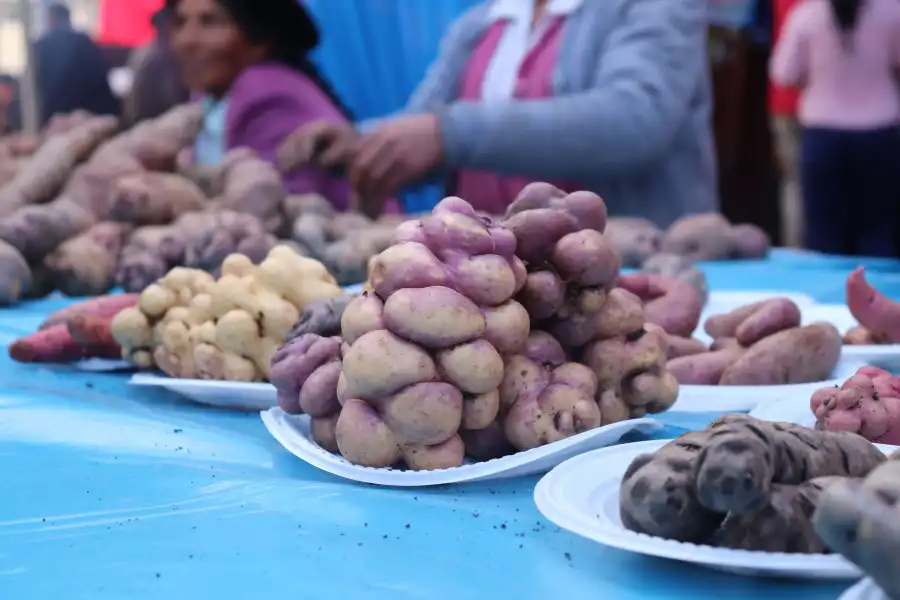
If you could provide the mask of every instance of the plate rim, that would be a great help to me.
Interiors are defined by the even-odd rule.
[[[565,508],[559,505],[548,491],[568,469],[574,469],[582,462],[597,460],[596,455],[602,453],[630,457],[657,449],[672,440],[651,440],[597,449],[572,458],[559,465],[542,477],[535,487],[534,500],[539,512],[550,521],[572,533],[608,547],[633,553],[711,567],[775,574],[790,574],[798,578],[824,580],[848,580],[862,575],[857,567],[838,554],[822,555],[793,554],[719,548],[670,540],[633,532],[621,526],[612,526],[599,521],[590,521],[582,514],[583,520],[567,515]],[[620,476],[606,475],[601,484],[620,486],[615,480]],[[604,486],[599,483],[593,489],[594,494]],[[810,561],[819,563],[812,566],[802,564]],[[823,575],[822,570],[832,571]],[[813,570],[817,573],[801,573]],[[770,562],[774,557],[778,561]]]
[[[297,458],[321,470],[348,480],[387,487],[426,487],[459,483],[474,482],[498,477],[502,473],[522,467],[548,456],[547,449],[553,444],[515,453],[508,456],[450,468],[431,471],[398,470],[354,465],[326,451],[302,434],[295,432],[303,440],[300,444],[308,444],[320,450],[329,456],[314,455],[312,460],[307,452],[298,450],[303,456],[297,454],[298,443],[284,435],[284,428],[289,428],[288,421],[295,418],[309,420],[307,415],[288,415],[278,406],[260,412],[260,416],[267,430],[282,448]],[[606,426],[620,426],[622,431],[612,444],[616,443],[626,434],[636,430],[650,433],[664,429],[664,425],[652,416],[610,424]],[[599,434],[604,427],[600,427],[557,442],[557,451],[562,452],[582,441]],[[522,460],[529,453],[533,458]],[[387,483],[385,477],[396,480]],[[496,468],[499,463],[503,468]]]

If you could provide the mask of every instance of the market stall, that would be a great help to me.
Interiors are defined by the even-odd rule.
[[[255,414],[210,409],[166,393],[129,386],[127,375],[18,364],[2,357],[5,389],[0,410],[0,454],[6,486],[0,508],[0,555],[5,556],[0,588],[6,596],[24,599],[60,596],[103,598],[245,598],[259,595],[330,596],[378,598],[479,598],[491,595],[538,599],[560,594],[573,598],[710,598],[835,599],[851,582],[780,582],[728,574],[609,549],[556,528],[539,514],[532,499],[537,476],[423,489],[390,489],[353,484],[296,460],[268,435]],[[850,261],[779,252],[766,262],[704,266],[713,290],[788,289],[805,292],[824,302],[841,302]],[[49,312],[67,303],[61,299],[50,299],[3,311],[0,327],[5,343],[34,330]],[[900,296],[900,280],[878,261],[869,265],[872,281],[891,296]],[[669,428],[655,437],[670,437],[681,430]],[[53,564],[53,577],[44,576],[49,559]]]

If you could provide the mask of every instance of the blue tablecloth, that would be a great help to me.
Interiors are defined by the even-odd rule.
[[[733,576],[607,549],[558,529],[543,519],[531,501],[536,478],[418,490],[393,490],[352,484],[322,473],[296,460],[269,437],[256,415],[210,410],[152,390],[129,388],[126,376],[15,364],[3,356],[0,413],[0,597],[4,600],[86,599],[115,600],[287,598],[309,600],[457,600],[493,598],[540,599],[631,599],[834,600],[846,585],[775,582]],[[809,293],[821,301],[842,302],[845,276],[860,261],[778,252],[767,262],[705,266],[714,289],[790,289]],[[51,299],[0,312],[0,332],[5,342],[34,329],[47,312],[65,301]],[[894,261],[866,261],[873,282],[894,297],[900,296],[900,268]]]

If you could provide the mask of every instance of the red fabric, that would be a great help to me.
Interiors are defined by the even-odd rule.
[[[555,68],[564,18],[558,18],[543,31],[541,38],[531,49],[520,65],[514,98],[525,99],[549,98],[553,96],[552,77]],[[520,177],[509,177],[485,172],[463,171],[458,174],[455,193],[473,205],[476,209],[496,214],[503,214],[507,207],[530,181]],[[463,73],[458,100],[476,101],[481,99],[481,88],[487,69],[505,30],[508,21],[499,21],[490,27],[472,53]],[[551,182],[564,191],[575,191],[579,186],[558,182]]]
[[[796,114],[799,101],[800,90],[795,88],[788,88],[777,85],[770,80],[769,85],[769,104],[770,112],[775,115],[781,115],[792,116]],[[780,39],[782,29],[789,13],[801,0],[773,0],[773,33],[775,43]]]
[[[140,47],[154,40],[155,33],[151,21],[153,14],[162,8],[165,0],[102,0],[99,17],[99,29],[96,36],[96,40],[99,44],[132,47]]]

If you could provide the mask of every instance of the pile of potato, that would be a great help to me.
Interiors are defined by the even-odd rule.
[[[825,553],[839,536],[839,550],[855,545],[856,535],[835,535],[842,529],[849,534],[862,524],[861,506],[845,493],[845,485],[883,471],[887,458],[874,444],[851,432],[818,431],[791,424],[761,421],[745,415],[726,415],[705,429],[684,434],[655,451],[635,458],[623,476],[619,505],[623,526],[635,532],[678,541],[744,550],[797,553]],[[862,512],[875,514],[879,506],[876,502]]]
[[[466,457],[485,460],[551,443],[609,423],[664,410],[674,403],[679,385],[665,369],[666,345],[663,330],[645,323],[641,298],[618,286],[619,258],[605,239],[606,207],[599,197],[586,191],[567,195],[548,184],[533,184],[523,191],[500,221],[485,217],[460,198],[445,198],[430,214],[397,226],[391,245],[372,261],[368,290],[355,298],[344,297],[310,307],[288,342],[274,355],[270,377],[278,392],[279,405],[289,414],[309,414],[315,441],[354,464],[379,468],[403,465],[416,470],[458,467]],[[334,326],[340,314],[340,336]]]
[[[225,258],[218,280],[204,270],[176,267],[141,293],[137,305],[118,312],[112,320],[112,336],[121,347],[124,358],[139,368],[158,368],[171,377],[253,382],[268,379],[273,357],[302,311],[315,301],[340,295],[341,290],[321,263],[298,254],[290,247],[276,245],[257,266],[245,255],[233,254]]]
[[[704,325],[705,331],[714,341],[710,347],[696,339],[674,335],[668,336],[669,360],[666,366],[682,385],[775,385],[818,382],[827,380],[839,361],[842,343],[841,335],[833,325],[823,322],[802,326],[800,308],[787,298],[774,298],[741,307],[729,313],[708,318]]]
[[[364,282],[367,278],[367,270],[370,259],[390,246],[396,226],[410,216],[384,215],[375,221],[357,212],[337,213],[330,202],[319,196],[310,195],[291,198],[289,211],[296,216],[293,220],[290,236],[310,256],[324,263],[342,286]]]
[[[206,270],[215,275],[227,255],[238,252],[259,263],[276,244],[296,238],[295,249],[327,262],[344,284],[363,282],[367,260],[387,246],[396,219],[385,218],[376,222],[357,214],[335,215],[328,200],[317,196],[288,196],[277,169],[247,149],[234,149],[215,167],[194,166],[190,159],[192,145],[202,123],[202,108],[196,104],[177,107],[162,116],[121,132],[115,119],[80,113],[56,117],[36,139],[22,136],[0,139],[0,306],[59,290],[68,296],[99,295],[119,286],[128,292],[139,292],[177,266]]]
[[[607,232],[612,244],[621,255],[624,267],[639,268],[649,259],[659,253],[680,256],[692,262],[764,258],[770,249],[771,241],[766,233],[757,226],[747,224],[733,225],[720,213],[705,213],[682,217],[664,231],[648,220],[640,218],[624,217],[610,219]]]

